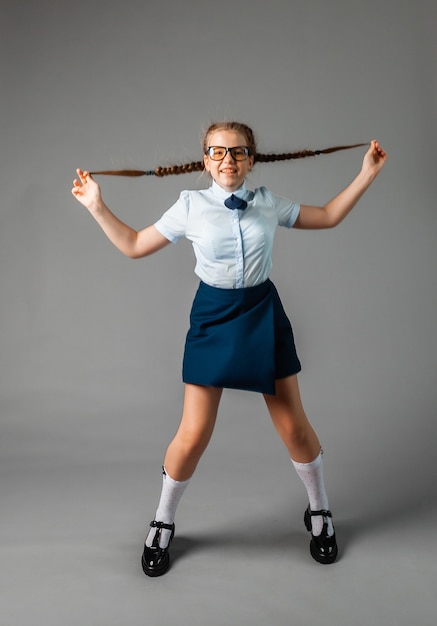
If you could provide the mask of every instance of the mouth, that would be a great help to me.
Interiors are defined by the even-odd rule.
[[[221,173],[226,174],[233,174],[237,173],[237,170],[233,168],[222,168],[220,171]]]

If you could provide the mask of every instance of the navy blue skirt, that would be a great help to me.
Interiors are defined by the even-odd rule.
[[[275,380],[298,373],[302,368],[296,352],[292,328],[284,310],[275,286],[270,280],[258,286],[240,289],[223,289],[213,287],[201,282],[195,296],[190,316],[190,327],[186,339],[183,363],[183,382],[192,384],[246,390],[275,395]]]

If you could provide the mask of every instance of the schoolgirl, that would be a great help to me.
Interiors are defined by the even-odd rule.
[[[274,234],[277,226],[301,229],[332,228],[341,222],[355,205],[386,162],[387,156],[376,140],[371,141],[358,174],[348,186],[324,206],[311,206],[296,203],[276,195],[266,188],[248,189],[244,180],[256,162],[305,157],[320,153],[307,151],[280,155],[262,155],[258,153],[253,131],[246,125],[236,121],[212,124],[205,133],[202,161],[139,173],[163,175],[204,169],[213,178],[209,188],[195,191],[183,191],[175,204],[154,224],[137,231],[120,221],[104,203],[99,186],[89,172],[78,169],[72,192],[76,199],[86,207],[110,240],[122,253],[133,258],[145,257],[184,237],[192,241],[196,262],[195,272],[201,281],[193,303],[183,359],[184,402],[180,425],[165,454],[161,498],[146,538],[141,560],[144,573],[149,576],[159,576],[167,572],[170,562],[169,548],[175,532],[174,518],[178,504],[212,435],[223,388],[231,388],[259,392],[263,395],[273,423],[287,449],[293,464],[307,491],[309,503],[304,515],[305,527],[311,535],[310,552],[315,561],[325,564],[334,563],[338,553],[336,536],[324,483],[321,447],[317,436],[304,411],[300,396],[297,375],[301,368],[295,347],[292,329],[274,285],[269,279]]]

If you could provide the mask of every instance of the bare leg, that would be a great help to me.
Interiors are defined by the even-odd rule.
[[[300,397],[297,376],[292,376],[276,381],[276,396],[265,395],[265,400],[274,425],[288,450],[294,466],[306,489],[310,504],[310,510],[314,512],[324,511],[325,514],[310,515],[307,511],[305,524],[312,533],[312,540],[310,546],[312,557],[322,563],[331,563],[336,559],[337,549],[334,530],[330,516],[326,512],[329,508],[328,498],[325,489],[323,475],[323,467],[319,440],[304,411]]]
[[[273,423],[277,431],[288,450],[291,458],[295,461],[302,463],[308,463],[314,460],[320,452],[320,442],[304,411],[301,400],[297,377],[293,375],[276,381],[276,396],[264,394],[265,401]]]
[[[174,532],[174,519],[178,504],[199,461],[210,440],[214,427],[221,395],[223,389],[186,384],[182,418],[177,433],[167,449],[164,462],[165,470],[160,500],[154,521],[146,539],[142,559],[143,571],[149,576],[159,576],[165,574],[169,566],[168,546],[172,539]]]
[[[166,453],[164,463],[167,472],[175,481],[186,481],[192,476],[201,457],[209,442],[213,432],[217,415],[222,389],[218,388],[186,384],[182,418],[176,434],[169,446]]]

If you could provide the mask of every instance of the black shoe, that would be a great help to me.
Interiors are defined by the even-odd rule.
[[[143,570],[146,575],[150,577],[155,577],[163,575],[168,571],[170,564],[170,559],[168,551],[171,542],[174,536],[175,526],[174,524],[166,524],[162,522],[158,522],[154,520],[149,524],[153,528],[159,529],[156,533],[151,547],[144,546],[144,549],[141,560]],[[164,548],[159,548],[159,541],[162,529],[172,530],[168,545]]]
[[[338,552],[335,533],[331,536],[328,536],[328,517],[332,518],[332,514],[329,510],[311,511],[310,506],[305,510],[304,521],[306,528],[311,533],[312,537],[310,544],[310,552],[313,558],[320,563],[325,564],[331,564],[336,560]],[[323,516],[324,522],[321,534],[318,536],[313,536],[312,531],[311,516]]]

